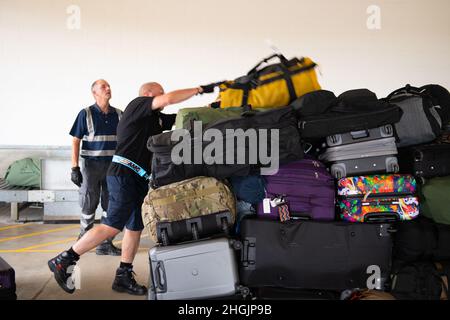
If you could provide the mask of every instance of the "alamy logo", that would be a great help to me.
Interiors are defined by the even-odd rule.
[[[382,289],[381,284],[382,286],[381,279],[381,270],[379,266],[377,265],[371,265],[367,267],[366,273],[370,275],[367,280],[366,284],[368,289],[376,289],[380,290]]]
[[[79,6],[77,5],[71,5],[66,8],[66,13],[69,14],[66,21],[66,25],[69,30],[77,30],[81,29],[81,10]]]
[[[368,29],[371,30],[380,30],[381,28],[381,9],[379,6],[375,5],[370,5],[367,9],[366,11],[369,16],[366,23]]]
[[[225,134],[217,129],[212,128],[202,131],[202,121],[194,121],[193,132],[193,137],[188,130],[182,129],[174,131],[171,136],[171,141],[178,143],[172,148],[171,156],[172,162],[177,165],[184,164],[188,164],[211,165],[215,164],[222,165],[246,164],[253,165],[257,164],[261,166],[261,175],[275,174],[279,167],[279,129],[226,129]]]

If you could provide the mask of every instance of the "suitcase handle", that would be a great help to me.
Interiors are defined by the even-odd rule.
[[[350,132],[351,135],[353,140],[355,140],[369,137],[369,132],[366,128],[365,130],[354,131]]]
[[[394,212],[384,212],[382,213],[368,213],[364,218],[364,222],[391,222],[399,221],[400,219],[398,213]]]
[[[266,63],[271,60],[278,57],[281,63],[285,64],[289,61],[281,54],[276,53],[262,60],[246,74],[249,75],[250,75],[255,72],[259,70],[258,69],[262,64]]]
[[[158,261],[155,270],[156,285],[159,290],[161,290],[162,293],[167,291],[166,272],[165,274],[164,266],[162,261]]]
[[[421,95],[423,90],[423,89],[416,87],[411,86],[410,84],[407,84],[405,87],[398,89],[393,92],[386,97],[385,99],[389,101],[393,96],[403,92],[408,93],[417,94]]]

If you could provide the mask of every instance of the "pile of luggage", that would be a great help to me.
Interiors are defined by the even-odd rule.
[[[431,85],[418,88],[407,86],[382,99],[367,89],[350,90],[336,97],[331,91],[321,90],[314,73],[314,64],[309,58],[288,60],[279,55],[280,63],[261,68],[260,63],[244,77],[220,84],[220,100],[215,109],[210,107],[179,110],[176,130],[149,138],[148,147],[153,153],[151,188],[143,204],[143,221],[157,246],[150,250],[151,287],[149,291],[149,299],[267,298],[346,299],[380,298],[385,299],[447,299],[450,259],[450,208],[445,202],[450,193],[450,145],[449,141],[450,93],[441,86]],[[272,170],[261,151],[278,154],[279,169]],[[205,139],[211,129],[224,141],[222,149],[217,148],[216,139]],[[240,138],[252,141],[244,145],[225,143]],[[173,155],[182,149],[184,162],[175,161]],[[276,149],[267,138],[278,139]],[[194,121],[201,121],[200,135],[195,133],[199,126]],[[253,137],[245,132],[255,128]]]

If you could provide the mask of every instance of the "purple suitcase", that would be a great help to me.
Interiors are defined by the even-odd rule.
[[[0,257],[0,300],[14,300],[17,298],[16,295],[15,272],[13,268],[5,261]]]
[[[257,206],[257,216],[261,218],[266,218],[279,220],[280,216],[278,203],[281,195],[288,207],[290,219],[297,219],[330,220],[335,220],[335,189],[334,180],[326,169],[325,165],[318,161],[308,158],[297,161],[281,166],[276,174],[265,176],[266,182],[265,199]]]

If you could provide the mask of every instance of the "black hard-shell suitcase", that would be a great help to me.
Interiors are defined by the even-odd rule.
[[[13,268],[4,260],[0,256],[0,300],[16,300],[17,298],[16,293],[15,272]]]
[[[450,144],[430,144],[397,149],[399,153],[398,156],[399,164],[402,172],[406,172],[411,173],[418,177],[429,178],[450,175]]]
[[[158,222],[156,226],[158,239],[163,246],[195,240],[199,240],[201,238],[205,238],[216,237],[230,234],[232,229],[234,220],[231,212],[227,211],[176,221],[168,222]]]
[[[363,288],[369,287],[383,289],[388,282],[391,267],[392,239],[391,233],[395,231],[390,224],[351,224],[340,222],[326,222],[291,220],[286,222],[258,219],[243,219],[240,234],[242,243],[240,269],[240,279],[242,284],[250,288],[267,287],[273,287],[297,289],[311,289],[339,291],[356,287]]]

